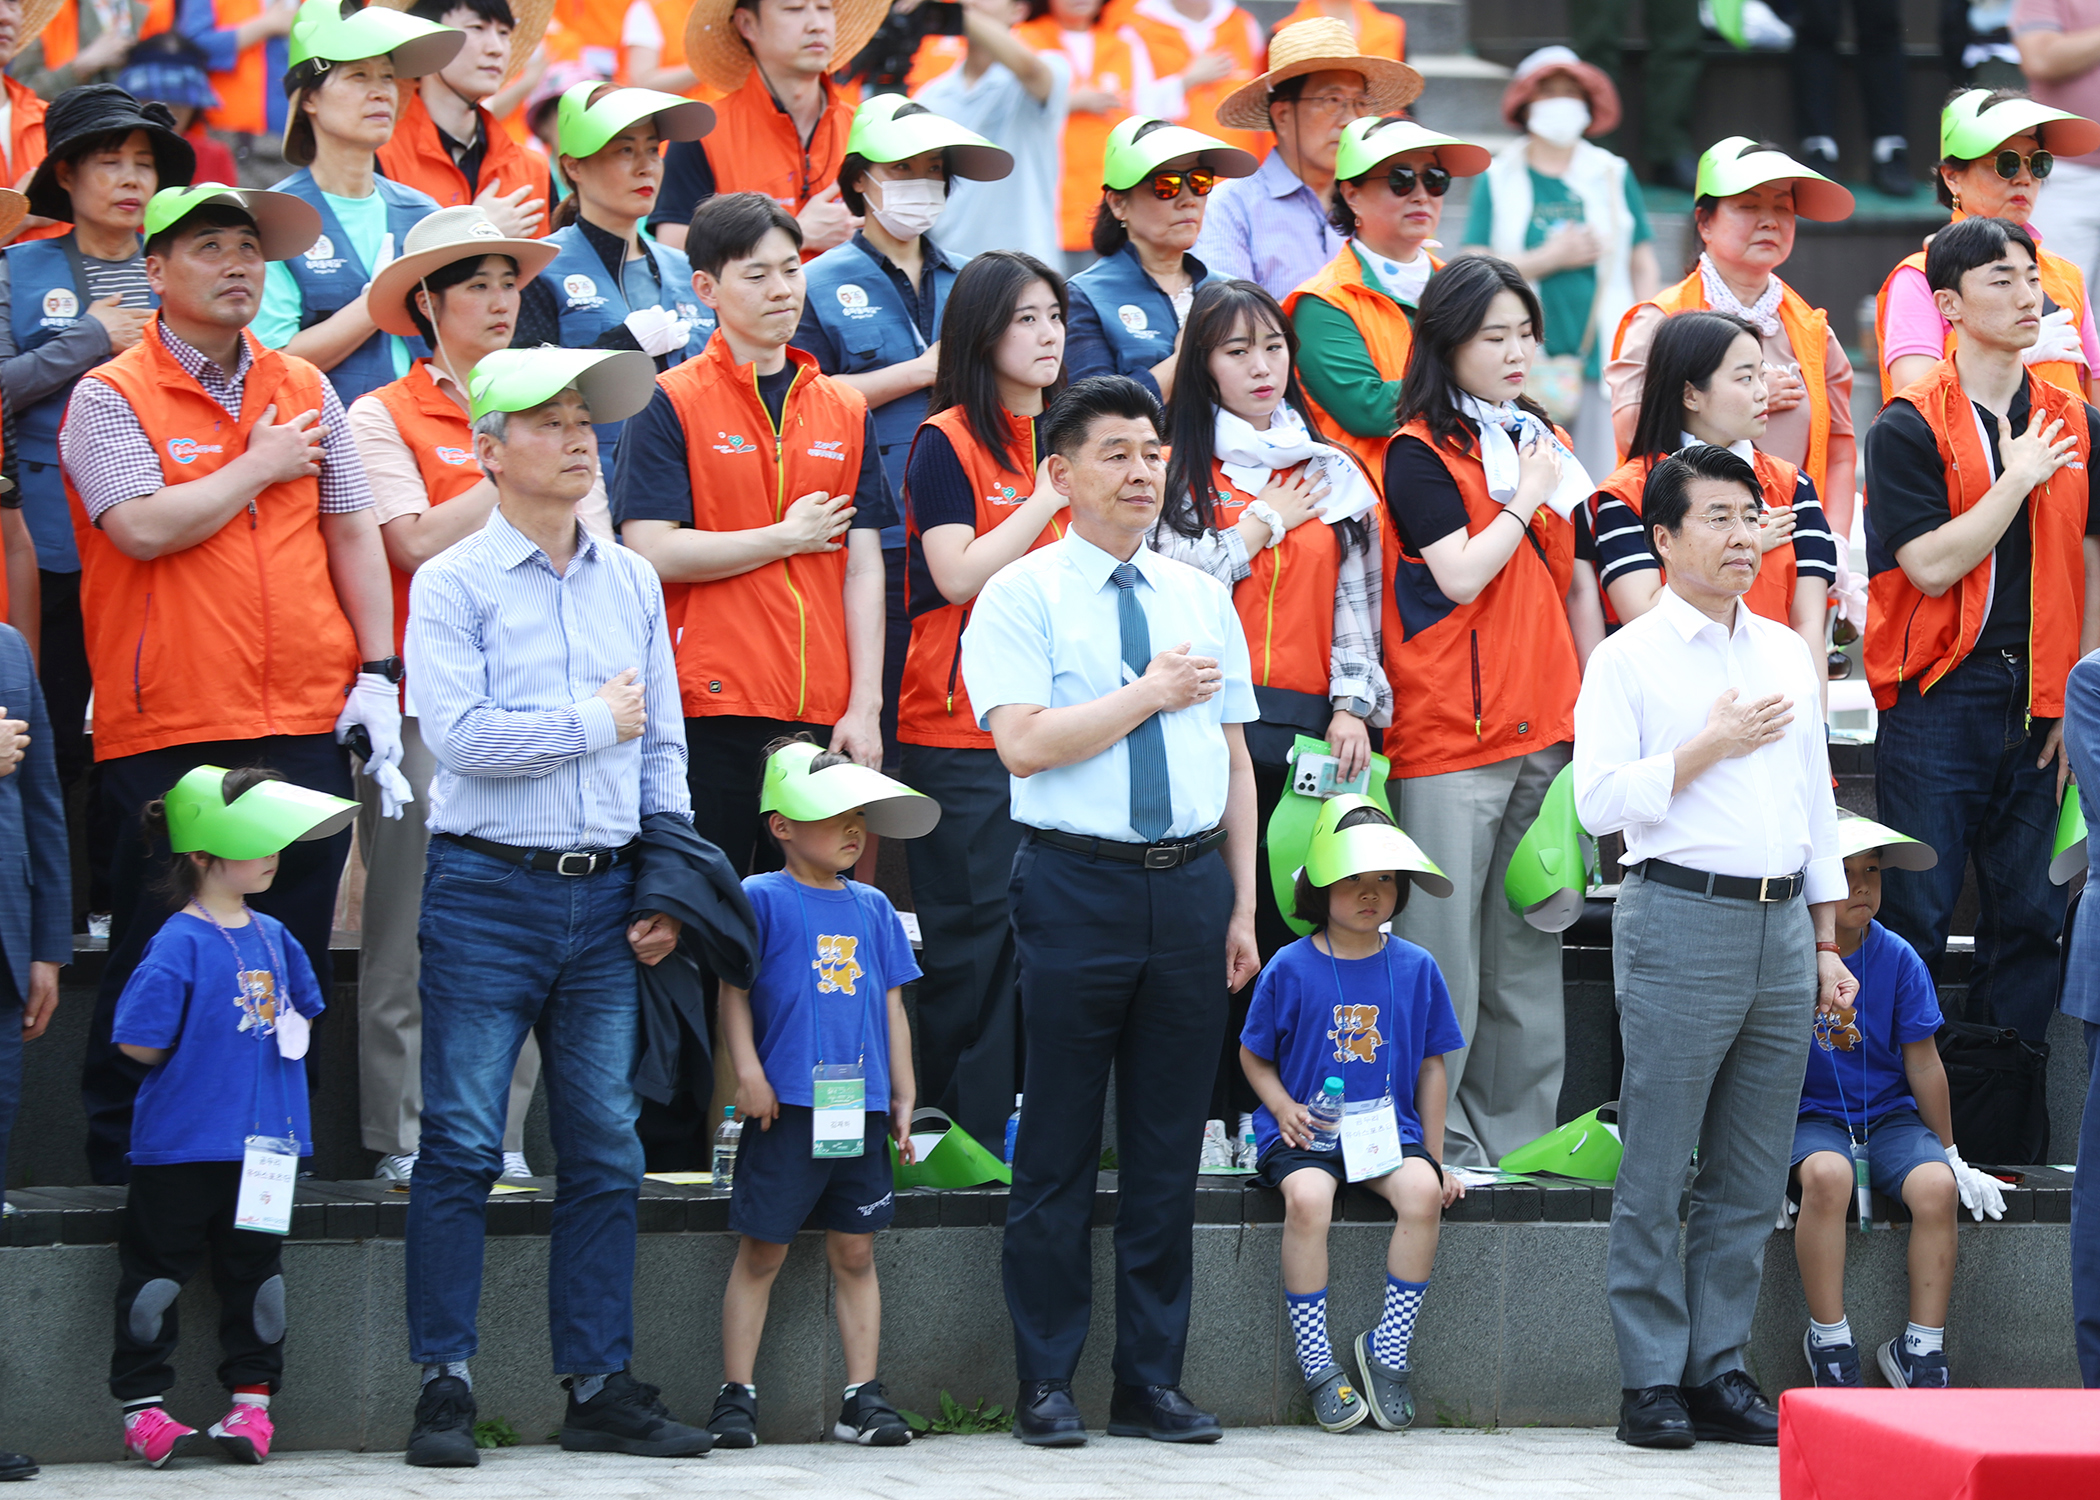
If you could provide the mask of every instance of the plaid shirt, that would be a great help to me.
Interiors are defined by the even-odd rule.
[[[116,503],[153,495],[169,485],[161,461],[137,414],[111,384],[85,377],[73,389],[60,435],[60,460],[94,524]],[[322,461],[319,482],[319,512],[342,513],[371,507],[375,501],[351,436],[343,407],[331,384],[324,381],[321,413]],[[229,376],[217,363],[175,335],[156,316],[143,336],[160,338],[164,348],[234,420],[240,419],[245,381],[254,359],[253,345],[244,334],[235,370]],[[281,422],[298,414],[280,412]]]

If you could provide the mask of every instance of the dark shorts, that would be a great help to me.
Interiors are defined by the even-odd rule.
[[[769,1130],[752,1121],[745,1121],[737,1157],[729,1220],[731,1231],[772,1244],[789,1244],[814,1215],[816,1227],[847,1234],[867,1234],[887,1228],[894,1215],[894,1178],[887,1146],[887,1113],[868,1112],[862,1156],[819,1159],[811,1157],[813,1111],[810,1107],[782,1104]]]
[[[1346,1171],[1343,1153],[1339,1146],[1332,1152],[1317,1152],[1290,1146],[1279,1137],[1260,1157],[1256,1169],[1258,1180],[1265,1186],[1280,1189],[1285,1178],[1295,1171],[1307,1168],[1317,1168],[1329,1172],[1337,1182],[1346,1182]],[[1430,1161],[1442,1179],[1442,1168],[1419,1142],[1403,1142],[1403,1159],[1418,1158]]]
[[[1875,1120],[1867,1132],[1870,1180],[1873,1190],[1887,1198],[1900,1200],[1903,1184],[1912,1170],[1927,1163],[1947,1164],[1938,1136],[1925,1126],[1914,1110],[1894,1109]],[[1842,1120],[1826,1115],[1802,1115],[1797,1121],[1791,1157],[1795,1166],[1817,1151],[1829,1151],[1849,1160],[1851,1136]]]

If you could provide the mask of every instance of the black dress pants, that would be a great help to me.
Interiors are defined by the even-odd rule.
[[[1797,137],[1837,135],[1837,102],[1845,92],[1854,92],[1863,104],[1865,132],[1870,142],[1883,136],[1905,136],[1906,58],[1901,0],[1850,0],[1856,36],[1856,91],[1840,90],[1838,48],[1842,7],[1838,0],[1810,0],[1795,7],[1796,39],[1792,53],[1793,95]]]

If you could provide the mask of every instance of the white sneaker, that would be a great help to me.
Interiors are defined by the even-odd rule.
[[[386,1155],[381,1157],[375,1172],[375,1179],[402,1182],[410,1181],[419,1152],[412,1152],[402,1155]]]
[[[1199,1168],[1205,1170],[1213,1169],[1230,1170],[1234,1167],[1233,1152],[1222,1120],[1212,1119],[1205,1123]]]
[[[535,1175],[529,1165],[525,1155],[522,1151],[503,1153],[503,1164],[500,1176],[505,1179],[520,1178],[530,1178]]]

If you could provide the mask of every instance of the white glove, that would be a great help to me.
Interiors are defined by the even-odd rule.
[[[1850,621],[1863,635],[1867,627],[1869,578],[1864,574],[1854,571],[1849,563],[1850,549],[1845,539],[1839,538],[1837,547],[1836,586],[1831,592],[1831,607],[1836,615]]]
[[[2084,358],[2082,342],[2078,328],[2072,321],[2072,309],[2060,308],[2042,317],[2036,343],[2022,352],[2022,360],[2027,366],[2042,362],[2065,361],[2082,363]]]
[[[654,357],[663,357],[684,348],[690,337],[690,324],[664,309],[652,307],[632,311],[623,321],[624,325],[636,339],[644,352]]]
[[[1987,1216],[1994,1220],[2001,1219],[2004,1211],[2004,1200],[2001,1186],[1995,1179],[1965,1163],[1956,1145],[1944,1147],[1944,1154],[1954,1173],[1962,1206],[1970,1211],[1978,1223]]]
[[[376,777],[378,766],[398,767],[403,753],[400,728],[401,718],[398,688],[381,675],[361,672],[349,690],[346,703],[334,726],[336,743],[346,743],[353,727],[362,726],[370,738],[371,753],[365,760],[365,770]]]
[[[366,765],[367,772],[372,775],[381,800],[382,816],[398,821],[403,815],[402,809],[415,800],[410,783],[396,765],[376,762]]]

